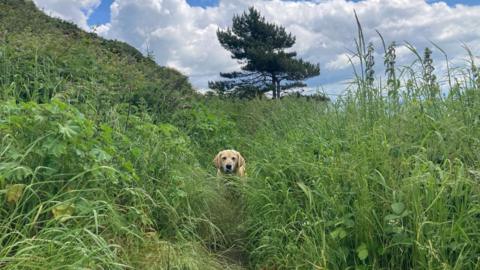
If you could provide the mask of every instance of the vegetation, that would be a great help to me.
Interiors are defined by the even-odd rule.
[[[37,31],[9,30],[0,46],[0,269],[301,269],[480,269],[480,184],[479,157],[480,137],[480,90],[478,69],[473,57],[465,68],[452,70],[446,78],[452,82],[444,96],[429,72],[432,62],[410,47],[419,60],[404,70],[395,67],[394,44],[386,49],[385,62],[391,81],[383,87],[358,75],[347,94],[330,103],[291,97],[280,100],[226,100],[218,97],[180,96],[174,89],[164,92],[171,79],[184,78],[176,72],[157,67],[143,58],[122,67],[132,53],[112,54],[102,41],[78,30],[78,40],[58,33],[65,23],[44,17],[31,6],[2,0],[2,21],[23,21],[18,12],[32,12],[31,22],[45,18],[45,42],[41,42]],[[217,179],[211,162],[215,153],[222,148],[236,148],[247,158],[247,184],[243,187],[236,178]],[[120,95],[130,84],[132,97],[152,87],[181,105],[187,102],[189,106],[151,105],[148,94],[143,103]],[[123,67],[138,71],[118,84],[114,78],[121,78]],[[60,40],[76,48],[61,55]],[[359,57],[373,61],[366,50],[359,48]],[[172,73],[162,79],[152,71]],[[371,64],[359,68],[366,71]]]
[[[295,43],[295,37],[285,31],[284,27],[267,22],[254,7],[250,7],[248,11],[239,16],[234,16],[232,28],[224,31],[218,29],[217,34],[220,44],[231,53],[231,57],[243,65],[240,72],[221,73],[220,75],[228,80],[213,82],[209,82],[209,87],[220,93],[249,98],[260,97],[271,90],[273,99],[281,98],[281,93],[289,89],[307,86],[302,81],[320,74],[319,64],[314,64],[295,58],[296,52],[284,50],[291,48]]]
[[[93,33],[87,33],[77,28],[74,24],[49,17],[38,10],[31,1],[17,0],[0,0],[0,41],[2,45],[2,55],[0,69],[3,100],[8,97],[4,95],[15,95],[16,100],[46,102],[56,95],[70,102],[83,103],[87,100],[96,100],[99,104],[90,104],[98,111],[102,111],[101,107],[107,108],[119,103],[128,103],[148,106],[149,111],[156,115],[168,115],[173,110],[184,105],[186,100],[195,94],[186,77],[173,69],[157,66],[153,60],[144,56],[134,48],[122,42],[106,40]]]

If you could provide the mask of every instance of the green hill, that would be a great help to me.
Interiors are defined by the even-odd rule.
[[[1,92],[9,94],[15,93],[19,99],[46,102],[56,95],[62,95],[70,101],[81,102],[86,99],[99,99],[104,107],[119,102],[129,102],[135,104],[146,102],[152,111],[163,113],[168,112],[179,105],[180,99],[195,94],[186,77],[173,69],[159,66],[151,59],[142,55],[138,50],[123,42],[103,39],[95,34],[83,31],[72,23],[49,17],[35,7],[32,1],[14,0],[0,0],[0,51],[2,55],[0,62],[1,85],[6,89]]]
[[[71,23],[50,17],[39,11],[31,1],[11,0],[0,0],[0,269],[166,269],[231,269],[206,248],[221,239],[216,227],[210,220],[217,215],[212,207],[221,202],[223,206],[216,206],[217,210],[226,208],[225,199],[213,187],[206,170],[199,166],[191,139],[176,126],[166,123],[180,118],[174,114],[196,95],[186,77],[173,69],[159,66],[151,59],[142,55],[138,50],[123,42],[107,40],[81,30]]]

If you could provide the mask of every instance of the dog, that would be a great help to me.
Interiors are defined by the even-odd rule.
[[[235,175],[241,177],[245,177],[245,160],[241,154],[237,151],[233,150],[223,150],[218,153],[213,160],[214,163],[217,169],[217,176],[228,175]]]

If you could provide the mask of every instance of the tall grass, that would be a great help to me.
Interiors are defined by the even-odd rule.
[[[402,68],[395,67],[394,43],[385,49],[385,62],[389,80],[386,86],[374,81],[372,45],[366,47],[361,33],[356,57],[361,58],[359,72],[348,94],[333,103],[318,103],[302,99],[286,98],[280,102],[259,100],[245,102],[239,101],[207,100],[205,104],[214,115],[232,123],[233,130],[225,129],[203,137],[197,143],[208,146],[202,150],[212,156],[216,150],[232,146],[240,150],[247,158],[249,183],[245,191],[246,210],[243,217],[247,227],[247,244],[251,268],[282,269],[476,269],[480,267],[479,222],[480,207],[479,194],[479,106],[478,73],[472,52],[467,49],[469,60],[467,67],[449,71],[446,80],[449,85],[441,86],[433,72],[432,51],[427,47],[422,55],[410,44],[406,45],[417,59],[411,66]],[[198,136],[191,127],[200,123],[187,121],[181,125],[190,136]],[[216,140],[214,134],[228,137],[223,141]]]
[[[2,143],[0,170],[1,195],[4,202],[0,212],[0,230],[1,234],[0,261],[3,269],[53,269],[65,266],[85,268],[124,269],[130,264],[147,264],[147,255],[165,246],[173,246],[174,254],[185,252],[180,258],[154,257],[154,267],[192,265],[202,269],[201,259],[219,269],[225,268],[214,257],[208,259],[207,247],[226,243],[224,230],[212,222],[224,208],[217,204],[225,200],[222,192],[198,165],[192,155],[188,154],[189,140],[174,127],[168,124],[154,125],[131,115],[128,129],[124,132],[124,123],[115,128],[105,124],[95,125],[74,107],[56,100],[46,104],[5,102],[0,106]],[[160,235],[163,241],[152,241],[144,243],[144,239],[159,239]],[[136,249],[142,249],[135,258],[131,257]],[[201,258],[197,263],[188,262],[194,258]],[[186,240],[192,242],[189,246],[185,245]]]
[[[332,104],[318,104],[300,100],[286,100],[280,103],[256,101],[226,108],[236,108],[237,121],[244,127],[240,147],[249,161],[250,185],[247,194],[248,243],[252,266],[256,268],[265,267],[273,269],[346,269],[350,268],[379,269],[476,269],[480,267],[479,223],[480,205],[478,174],[479,156],[479,92],[473,75],[448,79],[466,82],[465,87],[455,85],[443,96],[432,72],[431,52],[427,47],[424,57],[417,54],[420,73],[408,73],[403,70],[395,71],[401,74],[407,74],[402,83],[395,81],[393,86],[374,85],[371,71],[373,62],[371,50],[363,49],[365,42],[360,39],[357,57],[363,59],[362,75],[356,78],[356,86],[351,93]],[[475,64],[471,64],[463,74],[475,74]],[[392,88],[401,96],[389,95]]]
[[[356,56],[362,60],[347,94],[330,103],[288,96],[282,100],[226,100],[214,97],[199,98],[183,106],[163,108],[154,108],[150,100],[141,100],[132,89],[143,89],[142,99],[157,98],[141,69],[129,75],[112,66],[101,74],[84,69],[85,65],[109,67],[107,63],[73,54],[62,56],[56,55],[58,48],[41,47],[36,36],[9,35],[14,41],[0,43],[0,200],[0,269],[387,269],[480,269],[480,263],[480,163],[480,114],[479,71],[473,53],[466,47],[467,67],[449,70],[446,89],[435,76],[430,49],[421,52],[407,44],[416,60],[410,67],[398,68],[395,62],[395,44],[384,45],[387,84],[382,84],[374,74],[373,44],[367,44],[359,25]],[[247,158],[247,185],[241,185],[237,178],[221,179],[216,177],[211,158],[223,148],[236,148]],[[119,75],[126,84],[119,93],[118,84],[111,84]],[[73,51],[91,53],[90,48],[79,46]],[[176,93],[169,96],[177,103],[185,102]],[[20,47],[20,37],[28,41]]]
[[[353,103],[346,103],[348,110],[334,106],[313,106],[296,101],[270,105],[268,113],[253,136],[255,140],[244,144],[242,149],[249,159],[250,188],[247,196],[250,249],[253,263],[257,266],[268,265],[272,267],[309,269],[314,268],[344,269],[356,265],[371,268],[401,268],[428,269],[443,268],[478,269],[478,240],[479,188],[477,168],[478,164],[478,126],[464,114],[478,114],[478,108],[461,105],[460,101],[448,99],[443,103],[434,103],[438,108],[429,108],[429,102],[420,100],[402,105],[401,112],[392,116],[388,110],[374,111],[377,118],[372,121],[362,116],[364,107]],[[257,104],[244,111],[259,112]],[[427,112],[422,112],[422,106],[427,107]],[[474,99],[478,102],[478,94]]]

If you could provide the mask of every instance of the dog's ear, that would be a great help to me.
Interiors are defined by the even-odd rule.
[[[220,168],[221,166],[221,152],[219,152],[215,157],[213,160],[214,165],[215,163],[216,168]]]
[[[245,160],[243,156],[238,152],[236,152],[238,161],[238,168],[246,166],[245,165]]]

